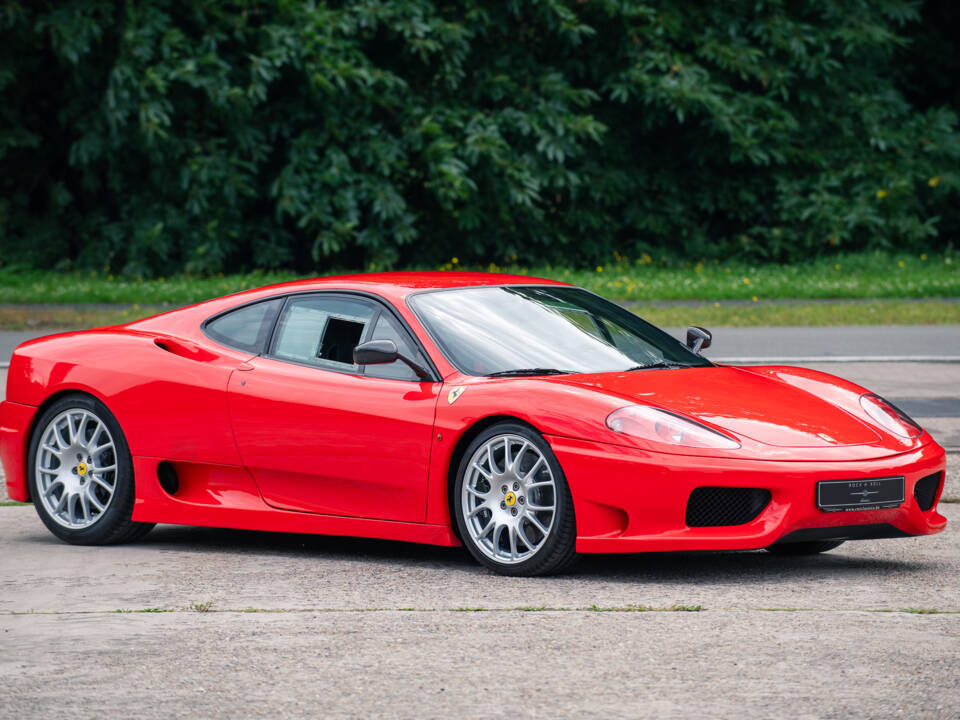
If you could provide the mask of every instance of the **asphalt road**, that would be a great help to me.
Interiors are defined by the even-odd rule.
[[[708,357],[726,361],[749,358],[757,361],[808,358],[861,358],[870,359],[915,357],[937,359],[952,358],[960,361],[960,325],[936,326],[859,326],[837,327],[765,327],[715,328],[712,346],[704,353]],[[676,337],[685,337],[685,331],[681,329],[670,329]]]
[[[45,330],[41,331],[0,331],[0,363],[8,363],[15,348],[22,342],[58,332],[55,330]]]

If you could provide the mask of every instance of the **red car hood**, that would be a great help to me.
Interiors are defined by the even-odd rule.
[[[801,448],[837,447],[875,443],[882,438],[868,423],[813,393],[766,374],[733,367],[708,367],[695,369],[657,370],[582,375],[558,376],[556,381],[600,391],[642,404],[663,408],[697,419],[770,446]]]

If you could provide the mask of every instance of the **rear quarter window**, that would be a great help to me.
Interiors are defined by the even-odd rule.
[[[283,301],[282,297],[243,306],[220,315],[207,322],[203,329],[212,340],[224,345],[253,353],[261,353],[264,349]]]

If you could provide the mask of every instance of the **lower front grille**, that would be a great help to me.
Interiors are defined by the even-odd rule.
[[[770,502],[771,494],[769,490],[757,488],[719,487],[699,487],[692,491],[687,504],[686,515],[686,524],[691,527],[732,526],[745,524],[755,519]]]
[[[914,496],[921,510],[926,511],[930,510],[934,504],[941,485],[942,477],[942,473],[939,472],[926,476],[918,480],[914,488]]]

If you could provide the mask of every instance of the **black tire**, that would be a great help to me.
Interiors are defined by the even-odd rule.
[[[34,506],[41,520],[55,536],[68,543],[80,545],[103,545],[130,542],[146,535],[155,524],[134,522],[131,518],[135,495],[132,457],[121,427],[113,415],[103,403],[89,395],[78,393],[64,396],[53,403],[42,413],[35,425],[30,442],[28,456],[28,482]],[[82,529],[67,528],[56,521],[40,499],[39,477],[36,471],[36,456],[43,432],[56,416],[70,409],[81,409],[89,411],[105,424],[113,439],[117,469],[113,496],[108,506],[92,524]]]
[[[802,556],[819,554],[836,548],[843,544],[844,540],[826,540],[824,541],[812,541],[789,543],[776,544],[766,548],[767,551],[775,555],[786,556]]]
[[[526,425],[506,422],[494,425],[480,433],[466,449],[457,471],[452,509],[460,536],[466,548],[479,563],[500,574],[514,576],[539,576],[558,573],[570,567],[575,560],[576,525],[572,497],[563,471],[549,445],[541,435]],[[501,563],[485,555],[476,544],[467,528],[460,499],[470,460],[479,448],[495,436],[510,434],[523,437],[539,450],[553,475],[556,492],[556,517],[545,542],[531,558],[515,564]]]

